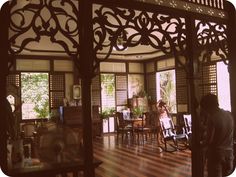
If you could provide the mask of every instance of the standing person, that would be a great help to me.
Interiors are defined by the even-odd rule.
[[[233,168],[233,144],[234,126],[234,122],[231,113],[220,108],[219,107],[217,96],[213,94],[208,94],[203,96],[200,102],[201,111],[202,115],[206,117],[207,122],[207,126],[206,149],[206,155],[207,165],[208,177],[222,177],[228,175],[232,172]]]
[[[165,102],[161,100],[157,102],[157,111],[159,115],[159,119],[165,117],[170,117],[169,111],[168,110],[166,106],[167,106]]]

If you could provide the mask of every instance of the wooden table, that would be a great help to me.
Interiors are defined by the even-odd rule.
[[[142,118],[133,118],[131,119],[125,119],[125,120],[127,124],[131,124],[133,129],[136,127],[141,126],[142,126],[142,122]],[[143,123],[145,126],[145,118],[143,121],[144,121]]]

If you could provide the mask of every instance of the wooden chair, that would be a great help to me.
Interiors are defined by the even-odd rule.
[[[191,148],[191,141],[192,137],[191,139],[192,135],[192,122],[191,115],[189,114],[184,114],[183,116],[184,124],[184,128],[185,132],[188,136],[188,143],[190,150]]]
[[[35,155],[35,146],[37,146],[38,142],[38,137],[37,137],[38,135],[36,129],[36,127],[34,123],[26,123],[21,126],[21,136],[23,139],[23,145],[30,145],[31,149],[31,157],[34,157]]]
[[[183,116],[184,122],[184,126],[185,132],[187,135],[191,135],[192,133],[192,124],[191,115],[189,114],[184,114]]]
[[[149,112],[145,113],[146,121],[145,119],[146,127],[150,128],[150,133],[151,139],[153,138],[157,138],[158,136],[159,129],[158,122],[157,112],[151,111],[153,112]]]
[[[140,138],[142,138],[142,143],[143,145],[145,140],[147,141],[148,134],[149,136],[151,132],[151,127],[147,126],[148,118],[146,119],[145,113],[141,118],[141,120],[140,124],[138,124],[135,128],[134,126],[134,131],[137,135],[137,142],[140,143]]]
[[[122,143],[124,139],[124,134],[127,138],[128,137],[128,133],[130,133],[133,137],[133,129],[132,125],[131,125],[127,122],[124,120],[123,113],[121,112],[117,112],[116,115],[116,123],[117,139],[118,142],[119,136],[121,133]]]
[[[188,142],[188,136],[184,131],[181,133],[179,133],[177,134],[174,123],[170,117],[164,117],[166,118],[161,118],[160,121],[161,130],[165,147],[165,151],[171,152],[177,150],[182,150],[187,148],[186,145],[187,140]],[[167,143],[172,140],[174,149],[172,150],[168,150],[167,147]],[[184,148],[180,148],[179,146],[179,142],[182,141],[184,142]]]

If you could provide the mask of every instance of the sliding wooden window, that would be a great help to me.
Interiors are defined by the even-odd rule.
[[[99,105],[100,107],[101,103],[101,89],[100,78],[98,74],[97,76],[92,79],[92,89],[91,87],[92,91],[92,105]]]
[[[211,93],[217,95],[217,68],[215,63],[210,63],[212,64],[205,64],[201,65],[200,70],[200,81],[199,85],[200,89],[200,98],[204,95],[208,93]]]
[[[150,97],[151,95],[151,100],[155,100],[157,99],[156,96],[157,92],[156,94],[157,90],[156,92],[156,73],[151,73],[153,74],[147,74],[146,76],[147,82],[146,80],[147,88],[147,93]]]
[[[115,77],[116,89],[116,106],[125,106],[127,105],[128,93],[128,79],[126,74],[117,74],[115,75],[116,79]]]
[[[188,93],[187,78],[187,74],[185,70],[183,69],[185,68],[176,68],[176,96],[177,104],[186,104],[187,106],[188,102]]]
[[[49,92],[50,98],[49,96],[50,101],[50,105],[51,109],[56,108],[57,108],[62,105],[63,105],[63,99],[65,96],[65,77],[64,73],[50,73],[49,82]]]

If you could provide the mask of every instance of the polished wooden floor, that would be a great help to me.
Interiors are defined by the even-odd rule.
[[[160,148],[157,147],[157,142],[154,140],[149,140],[142,144],[133,143],[128,141],[121,142],[120,139],[117,143],[115,135],[105,135],[94,140],[94,157],[104,162],[96,170],[96,177],[191,177],[191,151],[187,150],[171,152],[160,152]]]

